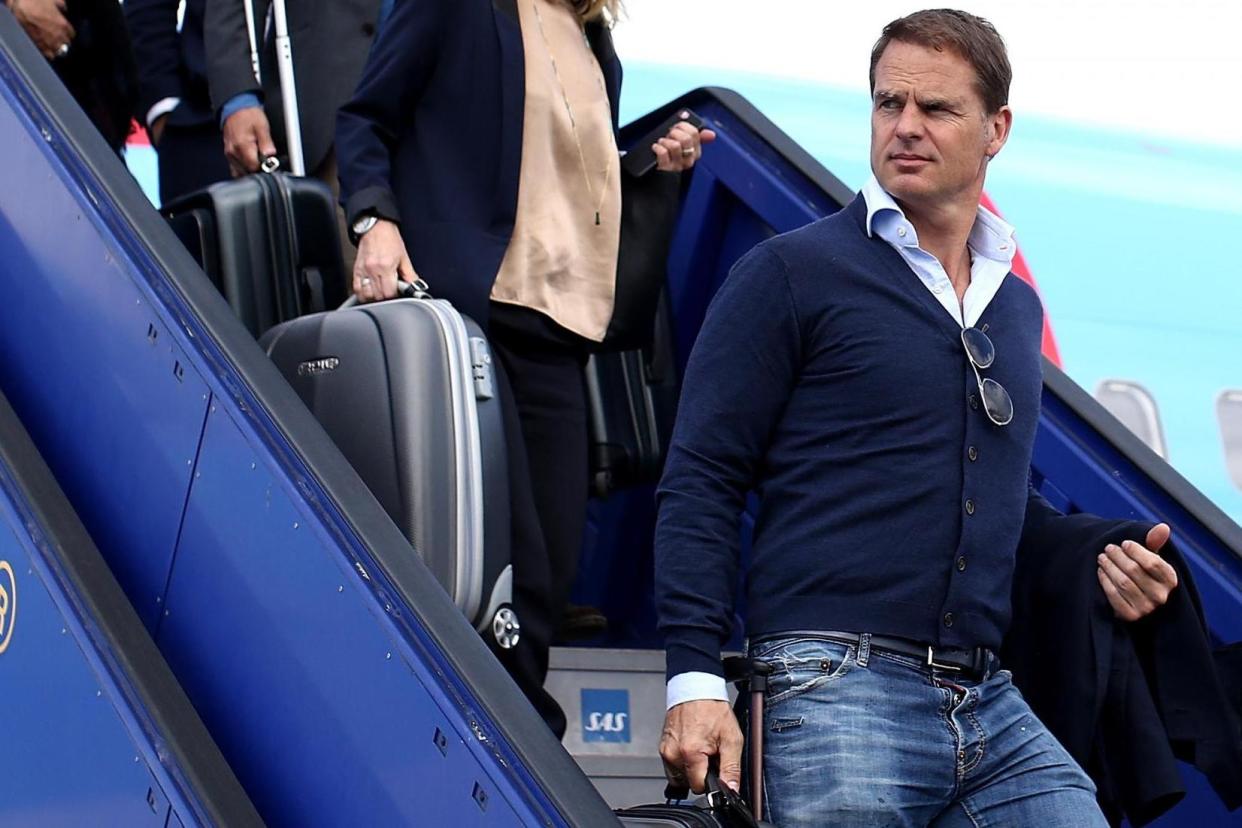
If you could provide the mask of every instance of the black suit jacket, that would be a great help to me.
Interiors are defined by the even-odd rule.
[[[1000,657],[1035,712],[1098,785],[1100,805],[1114,825],[1124,816],[1135,826],[1145,825],[1181,800],[1185,791],[1175,760],[1190,762],[1204,773],[1229,809],[1242,805],[1242,729],[1216,667],[1195,583],[1172,541],[1160,553],[1178,571],[1179,583],[1166,605],[1138,623],[1117,621],[1096,578],[1096,558],[1107,544],[1144,540],[1152,525],[1130,521],[1107,520],[1088,515],[1059,516],[1042,498],[1031,498],[1015,568],[1013,621]]]
[[[123,7],[138,68],[139,90],[136,117],[144,126],[149,109],[164,98],[177,97],[182,103],[170,114],[168,123],[183,126],[199,125],[214,120],[209,98],[204,45],[204,17],[208,0],[187,0],[181,31],[177,27],[177,11],[180,0],[125,0]]]
[[[336,111],[354,89],[375,33],[381,0],[286,0],[306,170],[312,171],[322,163],[332,146]],[[261,93],[278,148],[284,148],[284,124],[274,43],[274,30],[264,38],[268,2],[257,0],[255,32],[262,44],[260,67],[263,83],[259,89],[252,72],[243,0],[209,0],[206,10],[205,27],[206,66],[212,107],[216,114],[233,96],[245,92]],[[397,6],[420,6],[427,0],[410,0]]]
[[[400,222],[403,238],[416,271],[430,283],[433,295],[450,300],[459,310],[486,325],[490,290],[511,237],[516,211],[524,117],[525,67],[523,43],[515,0],[399,0],[373,49],[353,98],[340,111],[336,136],[343,203],[351,220],[369,211]],[[616,127],[622,71],[606,27],[591,24],[586,32],[604,75]]]

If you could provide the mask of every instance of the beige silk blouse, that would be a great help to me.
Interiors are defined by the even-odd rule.
[[[526,88],[520,181],[514,231],[491,292],[491,299],[539,310],[567,329],[595,342],[603,339],[613,312],[620,225],[620,163],[602,71],[587,41],[577,14],[562,0],[518,0],[520,22],[525,54]]]

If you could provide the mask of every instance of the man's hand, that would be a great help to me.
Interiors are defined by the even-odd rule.
[[[161,141],[168,119],[168,113],[158,116],[149,126],[147,130],[150,141],[153,147],[158,147]]]
[[[659,749],[667,778],[671,783],[688,786],[698,795],[705,791],[705,779],[710,756],[719,756],[719,769],[721,782],[736,791],[740,789],[743,737],[736,718],[727,702],[715,700],[698,700],[676,705],[667,712]]]
[[[1117,617],[1127,621],[1135,621],[1149,614],[1167,602],[1169,596],[1178,583],[1176,571],[1156,553],[1166,544],[1172,534],[1168,524],[1161,523],[1152,528],[1146,538],[1146,547],[1134,541],[1125,541],[1121,546],[1109,545],[1098,558],[1098,579]]]
[[[355,262],[352,288],[361,303],[394,298],[397,294],[397,278],[412,284],[418,277],[408,256],[397,225],[393,222],[382,219],[361,237]]]
[[[248,173],[258,172],[262,158],[276,155],[277,151],[271,136],[269,121],[261,107],[245,107],[235,112],[226,119],[223,126],[223,136],[224,150],[233,177],[239,177]]]
[[[657,160],[657,168],[663,171],[681,171],[691,169],[702,154],[702,146],[715,140],[716,134],[710,129],[699,130],[689,123],[682,121],[673,126],[667,135],[651,146]]]
[[[70,44],[76,33],[64,14],[66,6],[64,0],[14,0],[9,9],[43,55],[50,60],[59,56],[60,50]]]

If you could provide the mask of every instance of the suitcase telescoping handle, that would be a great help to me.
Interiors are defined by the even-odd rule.
[[[429,287],[426,282],[418,278],[413,284],[399,279],[397,283],[398,294],[397,298],[410,298],[423,299],[430,298]],[[359,303],[356,295],[351,295],[339,306],[338,310],[344,310],[358,305]]]
[[[301,136],[300,121],[291,44],[286,11],[285,0],[272,0],[272,10],[274,21],[276,54],[287,145],[291,172],[295,175],[302,176],[306,174]],[[255,29],[254,0],[243,0],[244,11],[246,18],[252,70],[257,84],[262,85],[259,50],[259,39]],[[273,172],[276,168],[268,169],[264,172]]]

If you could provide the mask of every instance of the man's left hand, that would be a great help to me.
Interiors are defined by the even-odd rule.
[[[712,129],[697,129],[689,123],[682,121],[673,126],[667,135],[651,146],[656,157],[658,170],[677,172],[691,169],[702,154],[702,146],[715,140],[716,134]]]
[[[1134,541],[1126,541],[1120,546],[1110,544],[1098,558],[1098,579],[1117,617],[1126,621],[1134,621],[1148,615],[1167,602],[1169,596],[1178,583],[1176,571],[1157,554],[1170,538],[1171,528],[1162,522],[1151,529],[1145,540],[1146,546]]]

